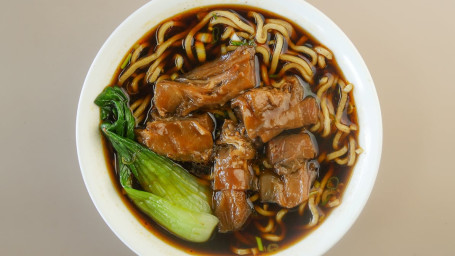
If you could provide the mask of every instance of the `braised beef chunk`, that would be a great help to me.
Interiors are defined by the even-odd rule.
[[[223,233],[227,232],[241,229],[244,224],[247,220],[252,210],[250,206],[247,201],[246,194],[244,191],[230,190],[223,190],[215,192],[214,197],[214,209],[215,214],[219,219],[220,221],[218,225],[219,231]]]
[[[307,167],[306,163],[302,163],[298,169],[294,172],[286,175],[279,176],[271,172],[263,172],[259,178],[260,196],[262,202],[266,202],[277,203],[283,207],[292,208],[300,204],[308,199],[311,186],[317,174],[315,171],[309,171]]]
[[[308,199],[311,186],[313,182],[316,177],[316,172],[310,171],[306,168],[307,164],[303,164],[296,172],[286,175],[282,175],[282,179],[284,184],[284,189],[285,201],[280,204],[285,207],[290,208],[294,207],[300,204],[304,201]]]
[[[207,114],[186,118],[171,118],[148,122],[146,128],[136,130],[137,140],[141,143],[157,153],[178,161],[189,161],[201,163],[207,163],[211,158],[214,144],[212,134],[214,127],[213,119]]]
[[[246,128],[248,136],[252,139],[259,137],[266,142],[285,130],[297,128],[316,123],[319,115],[319,107],[315,99],[311,97],[304,98],[304,91],[299,79],[293,76],[288,76],[284,78],[284,84],[280,89],[268,87],[264,87],[252,89],[233,100],[231,105],[241,117]]]
[[[262,202],[272,202],[277,203],[283,201],[284,193],[283,183],[277,175],[269,171],[265,171],[263,172],[262,172],[259,178],[259,187],[260,197]]]
[[[255,71],[254,68],[254,57],[255,51],[253,47],[244,46],[240,46],[235,50],[224,55],[223,55],[218,59],[214,61],[206,63],[192,70],[184,75],[183,78],[194,80],[208,80],[213,77],[214,78],[218,75],[232,71],[229,69],[234,68],[239,71],[243,71],[245,75],[249,80],[244,82],[253,83],[254,86],[255,78],[253,77],[249,77],[250,73],[250,69],[253,68],[253,76]],[[235,79],[240,80],[241,77],[234,77],[230,80]],[[232,73],[235,76],[241,76],[240,74]],[[242,70],[243,67],[249,70]]]
[[[275,172],[279,175],[289,174],[296,171],[300,167],[302,160],[315,158],[317,153],[317,145],[314,145],[309,134],[302,132],[297,134],[284,134],[276,137],[269,141],[266,147],[267,158],[269,163],[274,166]]]
[[[309,133],[303,131],[296,134],[282,134],[276,137],[267,143],[266,149],[267,159],[269,163],[273,165],[274,173],[267,171],[263,172],[259,179],[261,202],[274,202],[284,207],[291,208],[296,206],[308,199],[310,188],[318,172],[317,163],[315,160],[309,161],[309,159],[315,158],[317,153],[317,144],[314,144],[312,138]]]
[[[242,92],[255,86],[255,73],[254,48],[245,46],[239,47],[234,51],[223,56],[217,60],[203,65],[195,69],[183,76],[173,81],[169,80],[162,80],[155,85],[155,92],[154,102],[159,114],[165,116],[172,114],[184,116],[195,110],[202,108],[212,108],[223,105],[230,100],[236,97]]]
[[[246,131],[243,125],[234,123],[232,120],[226,119],[223,125],[221,133],[219,139],[216,143],[219,145],[229,145],[233,147],[231,153],[237,156],[242,159],[254,159],[256,151],[250,139],[246,135]]]
[[[253,174],[248,165],[248,160],[232,152],[236,150],[232,146],[224,147],[219,149],[215,158],[214,176],[213,187],[214,190],[224,190],[228,189],[241,190],[249,190],[252,186],[253,178]]]
[[[241,190],[247,190],[252,188],[253,178],[254,177],[252,169],[247,161],[255,158],[255,151],[250,140],[246,137],[244,128],[240,125],[235,123],[231,120],[225,120],[220,136],[216,143],[219,146],[217,152],[215,159],[213,189],[216,190],[232,189]]]
[[[246,137],[244,128],[230,120],[226,120],[223,125],[220,137],[217,142],[218,149],[215,158],[213,188],[216,192],[215,198],[217,202],[215,206],[215,213],[220,220],[219,229],[220,232],[225,232],[237,230],[241,228],[247,219],[251,212],[251,207],[247,204],[246,191],[256,188],[253,171],[248,160],[255,158],[255,150],[250,140]]]

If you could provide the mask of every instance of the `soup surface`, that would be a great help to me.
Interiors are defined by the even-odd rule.
[[[128,197],[119,181],[117,152],[105,137],[103,142],[112,180],[129,209],[145,227],[164,241],[188,253],[198,255],[267,255],[291,246],[320,225],[335,207],[342,203],[342,194],[347,184],[358,154],[362,151],[357,142],[358,130],[356,108],[352,94],[353,86],[343,76],[331,51],[298,26],[278,15],[263,10],[236,6],[214,6],[187,11],[163,21],[137,42],[124,57],[109,86],[120,86],[128,97],[128,105],[135,119],[135,140],[160,155],[166,156],[180,165],[210,189],[212,212],[221,221],[208,241],[200,243],[186,241],[172,234],[141,211]],[[132,188],[143,190],[142,184],[132,177]]]

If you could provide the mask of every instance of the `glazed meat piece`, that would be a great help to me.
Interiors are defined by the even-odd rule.
[[[293,76],[284,77],[284,84],[280,89],[268,87],[255,88],[245,93],[234,99],[231,105],[241,117],[246,128],[248,136],[252,139],[260,137],[264,143],[268,141],[283,131],[289,129],[297,128],[316,123],[319,115],[319,107],[315,99],[311,97],[304,98],[304,91],[299,79]]]
[[[247,201],[246,194],[244,191],[228,190],[222,190],[214,193],[215,214],[219,219],[220,221],[218,225],[219,231],[223,233],[235,230],[241,229],[244,224],[247,220],[252,210],[250,206]]]
[[[173,81],[169,80],[162,80],[155,85],[155,92],[154,102],[159,114],[162,116],[174,115],[185,116],[195,110],[202,108],[212,108],[224,105],[225,103],[241,94],[242,92],[255,86],[255,74],[254,47],[239,47],[234,51],[224,55],[219,59],[196,68],[185,75]]]
[[[240,229],[248,218],[251,212],[251,208],[247,202],[246,191],[255,188],[255,182],[253,172],[248,160],[255,158],[255,151],[250,140],[245,135],[245,129],[240,125],[236,124],[230,120],[226,120],[223,125],[219,140],[217,141],[218,149],[215,157],[213,188],[216,191],[215,196],[215,213],[220,220],[219,229],[220,232],[226,232]]]
[[[245,129],[240,125],[235,124],[232,120],[225,120],[220,136],[216,144],[219,145],[215,159],[214,171],[213,190],[220,190],[230,189],[241,190],[247,190],[252,188],[253,179],[254,175],[252,170],[247,161],[255,158],[255,150],[250,140],[245,135]]]
[[[317,174],[317,172],[313,170],[309,171],[306,162],[303,162],[295,172],[285,175],[279,176],[269,171],[266,171],[262,173],[259,179],[260,195],[262,202],[266,202],[277,203],[283,207],[292,208],[300,204],[308,199],[311,186]]]
[[[216,143],[219,145],[228,145],[232,147],[231,153],[238,157],[242,159],[254,159],[256,151],[250,139],[246,135],[245,129],[242,124],[237,124],[232,121],[228,119],[224,121],[219,139]]]
[[[301,166],[301,162],[307,159],[315,158],[317,154],[317,143],[312,138],[309,133],[303,132],[296,134],[285,134],[277,136],[267,143],[266,150],[268,162],[274,167],[275,172],[279,175],[289,174],[294,172]]]
[[[277,203],[283,201],[284,201],[284,185],[279,176],[270,171],[263,171],[260,176],[259,179],[259,187],[260,197],[262,202],[270,202]]]
[[[291,208],[296,206],[308,199],[311,186],[317,175],[317,173],[313,171],[309,171],[307,167],[307,161],[301,165],[301,166],[296,172],[289,174],[280,176],[284,185],[284,198],[285,200],[280,203],[283,207]]]
[[[253,176],[252,170],[249,168],[247,159],[240,157],[233,152],[235,150],[232,146],[220,148],[215,158],[215,160],[213,187],[214,190],[227,190],[231,189],[236,190],[247,190],[252,188]]]
[[[141,143],[157,153],[178,161],[189,161],[201,163],[207,163],[211,158],[213,150],[213,140],[212,133],[214,129],[214,124],[212,118],[207,114],[186,118],[174,118],[164,119],[148,122],[146,128],[136,130],[137,140]]]
[[[284,207],[291,208],[296,206],[308,199],[310,188],[318,172],[318,165],[316,160],[310,161],[308,160],[316,157],[318,149],[317,143],[308,132],[303,131],[296,134],[283,134],[276,137],[267,143],[266,147],[266,151],[268,162],[273,165],[274,173],[267,171],[263,172],[259,179],[261,202],[272,202],[277,203]]]

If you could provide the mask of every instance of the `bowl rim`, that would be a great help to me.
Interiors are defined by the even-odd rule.
[[[173,247],[155,236],[141,225],[123,203],[116,191],[106,170],[106,164],[101,146],[101,136],[98,128],[99,120],[99,110],[93,103],[94,97],[109,83],[113,73],[106,74],[107,70],[115,70],[128,49],[148,31],[165,18],[199,6],[231,5],[246,5],[266,10],[288,18],[303,28],[332,51],[336,57],[337,61],[347,80],[355,84],[354,95],[358,110],[359,128],[359,143],[365,151],[358,159],[348,185],[343,194],[343,201],[318,228],[293,245],[281,251],[275,255],[295,255],[305,251],[309,255],[319,255],[324,253],[340,240],[353,224],[363,209],[372,191],[379,167],[381,157],[383,132],[380,105],[373,80],[362,57],[350,40],[338,26],[325,15],[306,1],[296,0],[286,0],[287,6],[279,5],[273,0],[201,0],[197,1],[185,0],[155,0],[147,3],[138,9],[122,22],[110,35],[97,54],[88,72],[82,88],[77,109],[76,126],[76,142],[79,164],[86,188],[96,208],[106,223],[122,242],[138,255],[187,255],[181,250]],[[149,13],[164,9],[162,13],[151,18]],[[178,11],[172,12],[169,3],[174,3],[173,7],[178,6]],[[97,115],[98,122],[93,122],[95,111]],[[296,15],[305,14],[303,18]],[[103,159],[99,159],[100,153]],[[99,169],[104,169],[104,173]]]

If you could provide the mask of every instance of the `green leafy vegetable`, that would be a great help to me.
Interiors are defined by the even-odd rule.
[[[190,174],[184,169],[167,158],[157,154],[134,141],[119,136],[109,131],[104,131],[107,137],[116,151],[119,161],[119,165],[124,165],[136,178],[143,189],[175,204],[190,210],[210,213],[211,209],[209,203],[209,192],[208,188],[199,183],[195,177]]]
[[[124,93],[120,87],[114,86],[116,87],[107,87],[95,100],[95,104],[101,108],[101,118],[104,122],[100,125],[102,130],[110,131],[120,136],[125,137],[130,139],[134,139],[135,137],[134,133],[135,119],[127,105],[128,101],[128,97]],[[110,118],[111,119],[117,120],[113,122],[109,122]]]
[[[159,155],[134,141],[134,118],[128,106],[128,99],[120,87],[108,87],[96,98],[95,102],[101,109],[101,117],[103,121],[100,127],[102,131],[117,152],[117,158],[120,182],[129,197],[138,208],[168,230],[183,239],[195,242],[202,242],[208,240],[219,220],[211,212],[209,201],[209,188],[199,183],[197,179],[180,166],[169,159]],[[133,176],[138,180],[145,192],[132,188]]]
[[[177,206],[162,198],[151,193],[137,190],[126,187],[125,190],[129,196],[143,212],[150,216],[153,216],[154,220],[163,225],[170,231],[183,239],[195,242],[203,242],[209,240],[214,228],[218,223],[218,219],[213,215],[208,213],[193,211]]]

